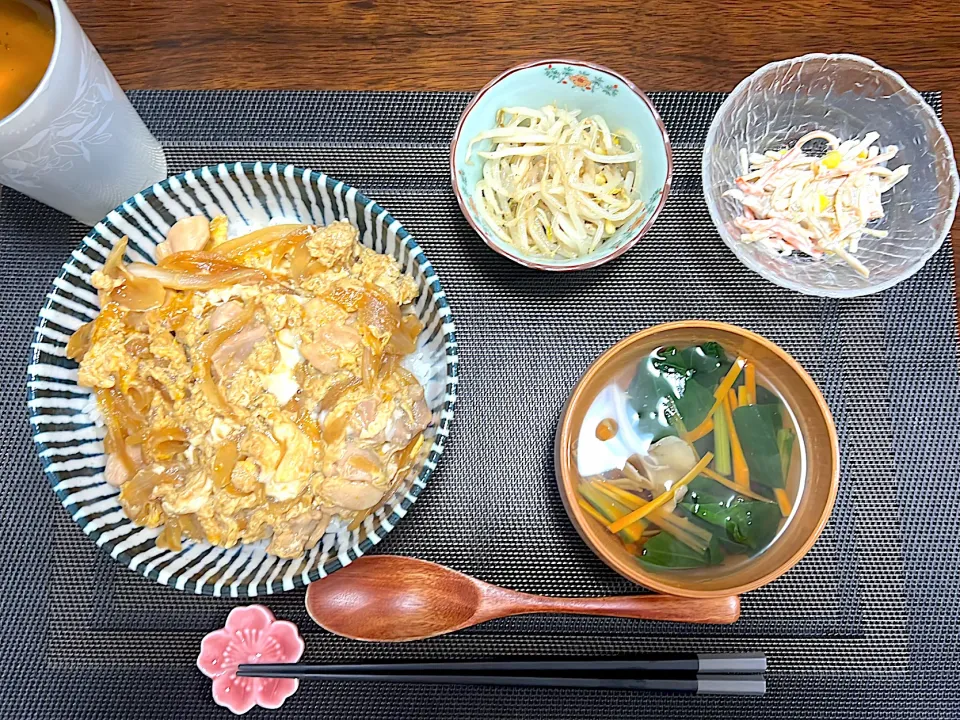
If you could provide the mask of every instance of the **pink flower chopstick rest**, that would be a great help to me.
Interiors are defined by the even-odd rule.
[[[304,643],[295,624],[285,621],[277,621],[269,609],[261,605],[234,608],[228,616],[225,627],[208,634],[202,640],[196,666],[213,681],[212,693],[215,702],[237,714],[243,714],[256,705],[272,709],[279,708],[298,688],[299,680],[292,679],[236,677],[237,665],[249,663],[291,663],[299,660],[304,650]]]

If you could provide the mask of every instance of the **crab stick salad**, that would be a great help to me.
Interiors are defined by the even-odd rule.
[[[870,271],[854,256],[864,236],[886,238],[887,232],[867,225],[885,216],[880,197],[908,175],[908,164],[892,170],[885,165],[899,152],[896,146],[882,147],[876,144],[880,133],[869,132],[862,138],[843,141],[826,131],[815,131],[802,136],[790,150],[768,151],[762,154],[748,152],[746,148],[740,150],[742,172],[731,189],[724,194],[741,202],[744,210],[733,222],[741,231],[740,240],[745,243],[760,243],[783,257],[798,252],[816,259],[832,255],[840,257],[865,278]],[[816,140],[826,141],[829,150],[822,156],[808,155],[803,147]]]

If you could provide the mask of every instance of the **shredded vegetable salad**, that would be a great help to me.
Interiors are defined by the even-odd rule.
[[[519,107],[502,108],[497,115],[497,127],[473,137],[467,150],[468,164],[474,144],[488,140],[493,143],[492,149],[475,153],[484,161],[482,179],[477,182],[473,195],[476,210],[502,241],[529,255],[547,258],[578,258],[593,252],[643,207],[643,201],[634,198],[639,178],[641,156],[639,143],[629,131],[621,129],[612,132],[602,117],[594,115],[581,119],[579,110],[565,110],[549,105],[538,109]]]
[[[880,133],[869,132],[863,138],[844,141],[825,131],[814,131],[805,135],[789,150],[769,151],[763,154],[740,150],[742,175],[735,180],[735,187],[724,194],[742,202],[744,212],[733,222],[742,232],[740,240],[746,243],[760,243],[786,257],[797,251],[814,258],[835,254],[866,278],[870,271],[854,256],[864,235],[884,239],[888,232],[867,226],[871,221],[885,217],[880,197],[908,174],[909,164],[890,170],[885,164],[899,152],[896,146],[881,147],[875,144]],[[825,140],[830,150],[821,157],[804,154],[804,146],[814,140]]]

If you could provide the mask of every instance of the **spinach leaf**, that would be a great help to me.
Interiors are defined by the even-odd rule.
[[[654,369],[648,359],[640,363],[627,391],[628,400],[638,414],[635,429],[638,435],[650,437],[652,443],[665,437],[678,435],[678,431],[669,425],[666,420],[665,406],[668,398],[673,397],[673,387],[665,378]]]
[[[733,420],[743,453],[749,469],[751,482],[775,488],[784,488],[784,481],[779,448],[777,441],[777,432],[782,426],[782,417],[780,405],[752,405],[740,407],[733,411]]]
[[[789,476],[789,470],[792,458],[792,454],[795,437],[795,433],[790,429],[782,428],[777,431],[777,442],[780,453],[782,471],[785,481]]]
[[[730,518],[727,524],[728,536],[736,542],[747,545],[755,550],[761,550],[772,541],[776,534],[780,524],[781,516],[777,505],[755,501],[745,501],[733,505],[730,509]]]
[[[683,504],[710,503],[723,504],[730,507],[739,497],[737,493],[723,486],[706,476],[700,475],[688,484],[688,490],[683,500]]]
[[[714,389],[731,368],[733,363],[727,356],[722,346],[715,342],[709,342],[697,346],[693,346],[684,350],[682,355],[685,363],[694,371],[694,375],[703,386]]]
[[[712,432],[693,442],[693,444],[697,452],[700,458],[708,452],[715,452],[715,448],[714,433]]]
[[[774,504],[748,500],[735,502],[729,505],[721,502],[708,503],[704,502],[682,503],[684,509],[713,526],[723,528],[729,541],[746,546],[754,550],[760,550],[772,540],[778,529],[781,516],[778,507]]]
[[[773,392],[758,382],[757,385],[757,404],[764,405],[769,404],[771,405],[780,404],[780,398]]]
[[[696,378],[686,379],[681,394],[674,399],[677,410],[688,430],[691,430],[699,425],[706,417],[713,405],[715,398],[712,390],[705,388]]]
[[[694,373],[692,368],[685,359],[684,353],[678,351],[676,347],[668,346],[657,351],[651,362],[653,367],[660,372],[665,374],[670,373],[688,377]]]
[[[641,564],[659,568],[684,569],[702,567],[717,564],[723,560],[723,552],[718,541],[713,539],[705,552],[700,553],[677,540],[667,532],[660,532],[645,543],[639,560]]]

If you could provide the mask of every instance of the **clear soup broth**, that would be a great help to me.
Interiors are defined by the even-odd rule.
[[[695,574],[703,579],[729,573],[765,552],[787,529],[805,487],[806,455],[795,412],[778,389],[777,380],[762,364],[716,342],[657,347],[624,357],[592,400],[579,429],[574,456],[578,476],[578,503],[587,514],[613,534],[646,570],[659,574]]]

